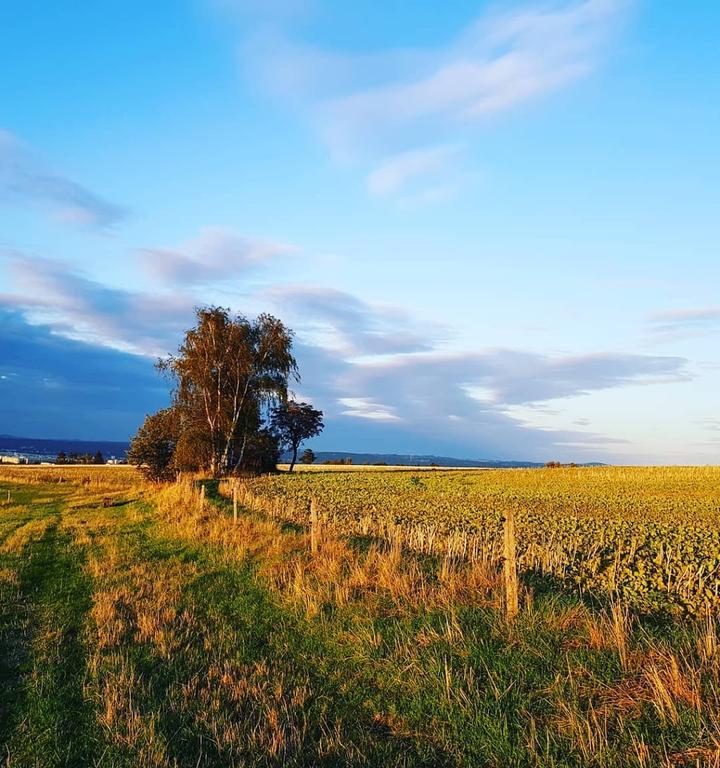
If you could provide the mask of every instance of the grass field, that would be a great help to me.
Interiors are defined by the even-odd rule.
[[[5,766],[329,766],[720,766],[720,663],[715,622],[710,614],[636,613],[623,604],[585,599],[572,584],[549,578],[524,583],[520,616],[507,622],[497,562],[406,547],[397,522],[387,538],[377,531],[327,525],[315,553],[301,508],[307,493],[327,510],[335,493],[336,511],[351,520],[347,499],[368,501],[342,474],[268,478],[250,482],[252,499],[272,499],[267,509],[242,507],[234,524],[231,504],[208,482],[202,495],[189,481],[158,489],[141,484],[130,470],[22,468],[0,471],[0,758]],[[626,474],[611,495],[596,489],[594,469],[588,475],[484,473],[485,495],[496,493],[503,475],[519,510],[535,498],[546,499],[535,512],[568,515],[572,499],[581,518],[625,510],[646,515],[631,499],[665,499],[669,509],[688,510],[675,524],[713,529],[714,471],[668,470],[670,475]],[[372,503],[389,507],[428,492],[443,500],[441,483],[456,484],[439,511],[472,494],[467,474],[402,475]],[[388,474],[355,473],[353,482],[386,484]]]

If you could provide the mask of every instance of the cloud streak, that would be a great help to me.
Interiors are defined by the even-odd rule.
[[[420,123],[435,129],[448,124],[458,126],[478,121],[513,108],[586,76],[594,65],[598,49],[621,6],[612,0],[583,0],[549,8],[528,8],[476,19],[453,44],[426,53],[417,73],[410,76],[399,74],[389,76],[387,82],[360,90],[322,104],[321,113],[329,119],[329,139],[341,145],[352,144],[381,131],[389,135]]]
[[[253,269],[278,259],[296,254],[299,249],[288,244],[246,237],[222,228],[207,228],[202,230],[199,236],[175,248],[155,248],[140,250],[140,258],[149,275],[167,285],[198,286],[229,278],[243,275]]]
[[[126,219],[127,210],[106,200],[75,181],[51,170],[38,161],[28,147],[10,133],[0,130],[0,192],[12,201],[25,201],[48,208],[63,221],[100,230],[109,230]]]
[[[651,332],[656,336],[669,340],[680,338],[686,338],[690,336],[700,336],[720,332],[720,308],[712,307],[708,308],[701,308],[670,310],[656,313],[650,317]]]
[[[684,380],[686,360],[678,357],[602,354],[557,357],[509,350],[489,350],[468,354],[424,353],[397,356],[386,360],[349,362],[302,344],[298,353],[304,375],[304,391],[327,412],[330,433],[354,435],[364,450],[439,453],[480,458],[550,459],[554,458],[610,459],[614,446],[625,441],[611,435],[602,435],[588,430],[585,423],[578,429],[546,429],[527,424],[513,412],[516,406],[542,407],[546,403],[620,387],[650,385],[661,379]],[[482,389],[483,398],[474,394]]]
[[[395,355],[431,350],[446,331],[439,327],[421,328],[412,321],[408,314],[396,308],[372,305],[351,294],[334,289],[317,286],[276,286],[266,291],[264,295],[281,312],[295,321],[308,337],[316,342],[329,347],[348,358],[370,355]]]
[[[385,197],[401,193],[407,194],[408,189],[421,179],[427,189],[447,189],[452,183],[453,174],[450,168],[460,149],[454,145],[431,147],[401,153],[385,160],[368,175],[367,183],[370,193],[378,197]]]

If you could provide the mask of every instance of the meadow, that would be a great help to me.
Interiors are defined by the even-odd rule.
[[[600,469],[460,472],[316,472],[219,483],[191,478],[163,486],[144,484],[130,468],[0,468],[0,753],[3,766],[498,766],[720,766],[720,657],[714,612],[717,572],[713,569],[720,477],[718,469]],[[520,613],[508,620],[498,551],[503,517],[510,509],[517,520],[518,567],[521,577]],[[640,589],[652,562],[666,575],[662,588]],[[596,566],[612,548],[619,550],[619,566]],[[309,503],[316,508],[315,524],[310,526]],[[644,572],[627,581],[626,568]]]

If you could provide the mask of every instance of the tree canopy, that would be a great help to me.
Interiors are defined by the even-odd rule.
[[[279,435],[265,423],[268,415],[287,402],[290,382],[299,380],[297,364],[292,352],[293,333],[278,319],[265,313],[253,320],[240,315],[232,316],[227,308],[206,307],[196,310],[196,325],[187,331],[177,353],[159,361],[158,367],[173,383],[172,405],[167,409],[148,418],[133,442],[129,458],[132,463],[148,465],[147,460],[155,461],[170,452],[167,468],[160,479],[166,479],[168,472],[203,470],[219,476],[243,470],[264,471],[275,466],[279,455]],[[148,450],[149,440],[158,440],[157,454]]]
[[[316,461],[316,455],[312,449],[307,448],[303,453],[300,458],[300,462],[307,465],[312,464]]]
[[[307,403],[299,403],[291,400],[281,404],[273,409],[270,421],[271,428],[278,437],[280,444],[291,451],[290,471],[293,471],[297,458],[297,453],[302,442],[321,433],[324,427],[322,411],[317,410]]]
[[[172,407],[147,416],[143,424],[132,441],[127,454],[129,463],[138,465],[147,479],[156,482],[174,479],[176,472],[173,460],[176,445],[179,432],[175,414]]]

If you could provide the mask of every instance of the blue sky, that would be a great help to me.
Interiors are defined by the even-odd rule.
[[[185,2],[23,3],[7,0],[0,19],[0,432],[55,437],[125,439],[167,396],[151,367],[156,356],[176,348],[197,304],[218,303],[247,314],[270,310],[294,327],[303,379],[296,393],[326,411],[327,428],[316,449],[437,453],[479,458],[597,460],[632,463],[716,463],[720,452],[719,265],[720,59],[715,48],[720,6],[701,0],[682,6],[638,0],[559,0],[555,2],[404,1],[333,3],[316,0],[189,0]]]

